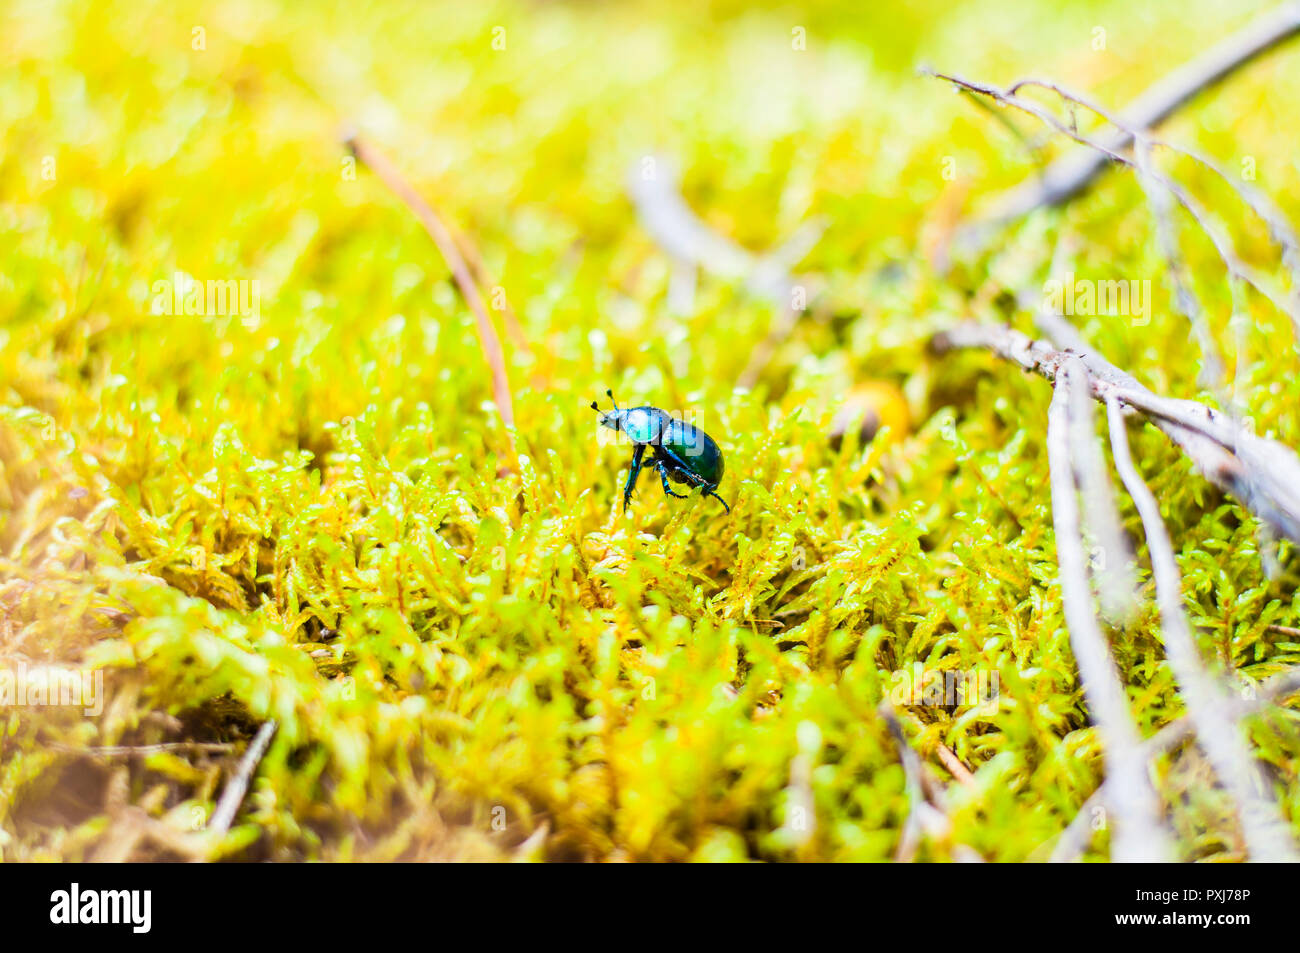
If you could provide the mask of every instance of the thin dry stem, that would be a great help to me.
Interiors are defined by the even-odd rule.
[[[277,728],[277,723],[273,720],[264,723],[256,734],[222,793],[207,829],[217,837],[224,836],[228,831],[242,803],[251,779],[267,749]]]
[[[451,271],[456,284],[475,317],[479,342],[491,374],[494,399],[498,412],[508,429],[514,426],[513,403],[501,343],[480,292],[451,232],[431,206],[406,180],[386,156],[368,142],[353,134],[346,139],[346,144],[360,161],[372,170],[384,183],[415,215],[435,243]]]

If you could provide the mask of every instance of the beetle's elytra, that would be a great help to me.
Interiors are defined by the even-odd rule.
[[[658,470],[665,494],[684,499],[686,494],[675,493],[669,486],[670,482],[703,489],[704,495],[716,497],[729,514],[729,505],[715,492],[724,474],[723,455],[716,441],[697,427],[674,417],[661,409],[649,406],[619,409],[610,389],[605,392],[615,407],[612,411],[602,411],[594,400],[590,406],[600,413],[600,425],[625,433],[634,445],[630,471],[623,495],[625,512],[642,467],[647,464]],[[644,459],[647,447],[652,454],[649,460]]]

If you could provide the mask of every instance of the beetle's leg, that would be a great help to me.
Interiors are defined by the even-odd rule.
[[[662,459],[656,459],[655,464],[661,477],[662,484],[665,494],[673,497],[682,498],[686,498],[687,494],[678,494],[670,489],[668,474],[665,463]]]
[[[625,513],[629,505],[631,496],[643,464],[643,458],[645,450],[645,445],[637,444],[631,463],[629,476],[625,486],[623,498],[623,508]]]
[[[730,509],[727,503],[717,494],[713,488],[708,488],[703,495],[706,497],[711,496],[718,499],[728,514],[730,513]]]
[[[669,449],[661,447],[656,449],[664,460],[681,479],[681,482],[687,483],[692,489],[707,486],[707,480],[692,470],[690,466],[678,455]]]
[[[689,468],[679,456],[667,448],[656,447],[656,464],[664,480],[664,490],[674,496],[685,498],[683,494],[677,494],[668,489],[665,471],[665,465],[672,466],[673,472],[693,488],[703,488],[703,497],[712,496],[720,500],[729,515],[730,509],[726,501],[716,494],[716,485],[711,485],[702,477]]]

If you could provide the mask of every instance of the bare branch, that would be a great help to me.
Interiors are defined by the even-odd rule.
[[[1053,514],[1064,613],[1084,693],[1103,746],[1106,774],[1112,785],[1116,817],[1113,859],[1119,861],[1167,861],[1173,856],[1156,795],[1147,776],[1145,760],[1141,757],[1139,737],[1130,712],[1127,695],[1092,607],[1080,532],[1078,500],[1071,457],[1069,432],[1072,404],[1087,397],[1075,389],[1070,380],[1087,381],[1087,372],[1077,358],[1067,357],[1058,371],[1048,418],[1047,438]]]
[[[680,191],[680,179],[674,162],[664,156],[646,156],[629,170],[627,187],[643,226],[664,252],[676,262],[698,267],[720,278],[742,282],[751,292],[778,303],[788,301],[790,288],[794,283],[788,269],[803,258],[819,238],[824,225],[818,222],[808,224],[789,242],[767,255],[754,254],[712,228],[689,207]]]
[[[1191,159],[1216,175],[1266,224],[1273,239],[1283,249],[1283,259],[1296,278],[1300,279],[1300,239],[1288,219],[1268,195],[1231,175],[1219,164],[1199,151],[1151,136],[1149,126],[1135,125],[1121,117],[1116,116],[1093,101],[1057,83],[1034,79],[1025,79],[1015,84],[1009,89],[1014,93],[1027,86],[1033,86],[1054,92],[1069,105],[1081,105],[1109,123],[1132,142],[1140,133],[1149,146],[1162,148]],[[1296,299],[1300,299],[1300,280],[1297,280],[1290,309],[1295,313]],[[1279,305],[1280,310],[1288,310],[1287,306]],[[1202,213],[1197,219],[1207,219]]]
[[[1108,151],[1117,152],[1132,143],[1131,129],[1144,130],[1156,127],[1188,101],[1245,65],[1300,32],[1300,4],[1292,2],[1277,8],[1153,84],[1123,110],[1116,130],[1105,141]],[[958,241],[968,247],[979,244],[993,228],[1043,205],[1060,204],[1086,188],[1106,167],[1106,154],[1079,150],[1059,159],[1043,172],[1003,195],[988,214],[968,227]]]
[[[499,285],[490,274],[479,250],[469,235],[462,231],[453,236],[458,248],[462,253],[472,277],[477,286],[481,288],[495,288]],[[517,351],[531,362],[533,352],[521,323],[507,295],[503,297],[499,306],[504,318],[504,325]]]
[[[1173,289],[1173,299],[1175,306],[1189,322],[1196,337],[1204,361],[1200,379],[1203,384],[1212,385],[1222,378],[1224,364],[1198,296],[1190,280],[1186,275],[1172,214],[1171,189],[1155,170],[1150,160],[1149,147],[1143,137],[1137,136],[1134,146],[1135,167],[1138,171],[1138,178],[1155,220],[1157,236],[1166,267],[1166,272]]]
[[[1059,837],[1050,859],[1052,863],[1074,862],[1087,850],[1093,834],[1091,823],[1095,810],[1107,804],[1110,792],[1108,780],[1104,780],[1084,803]],[[1233,700],[1233,715],[1237,717],[1257,712],[1273,703],[1280,703],[1288,696],[1300,691],[1300,668],[1296,668],[1270,678],[1260,686],[1255,701]],[[1194,736],[1195,729],[1190,716],[1185,716],[1165,726],[1143,743],[1141,750],[1144,758],[1153,759],[1170,752]]]
[[[630,169],[626,183],[642,224],[674,264],[673,297],[679,310],[685,308],[680,298],[692,299],[695,268],[728,280],[740,282],[752,293],[776,305],[778,312],[769,333],[753,350],[739,382],[742,387],[752,387],[778,347],[793,332],[804,309],[795,304],[795,291],[808,283],[792,277],[791,269],[808,254],[826,228],[825,220],[814,219],[804,224],[789,240],[766,254],[757,255],[717,232],[695,214],[681,194],[679,177],[674,162],[662,156],[646,156]],[[809,300],[806,287],[803,301]]]
[[[1250,853],[1255,859],[1273,862],[1300,862],[1291,840],[1291,836],[1277,804],[1261,790],[1258,769],[1250,755],[1244,727],[1229,715],[1230,700],[1226,689],[1204,669],[1183,608],[1180,572],[1157,500],[1133,464],[1125,425],[1118,400],[1107,400],[1107,410],[1114,464],[1140,515],[1148,543],[1166,653],[1200,742],[1220,779],[1238,805],[1243,833]]]
[[[1068,434],[1075,481],[1082,497],[1082,523],[1089,531],[1096,548],[1088,555],[1088,567],[1099,597],[1103,618],[1114,625],[1124,625],[1135,617],[1139,607],[1135,569],[1136,559],[1123,528],[1115,494],[1096,434],[1094,413],[1088,392],[1086,371],[1073,378]]]
[[[1243,262],[1229,239],[1218,230],[1205,208],[1175,181],[1157,169],[1146,157],[1151,145],[1162,144],[1150,138],[1142,128],[1130,128],[1105,110],[1055,84],[1036,80],[1023,80],[1006,89],[927,69],[924,73],[952,83],[956,88],[979,94],[1032,115],[1056,131],[1093,150],[1099,163],[1107,159],[1137,171],[1156,219],[1162,249],[1175,289],[1175,303],[1192,323],[1206,358],[1207,374],[1215,380],[1220,376],[1222,364],[1191,286],[1182,276],[1178,245],[1169,212],[1169,196],[1188,213],[1211,242],[1231,279],[1254,289],[1290,318],[1296,333],[1300,336],[1300,246],[1284,217],[1254,192],[1240,189],[1219,167],[1188,149],[1176,150],[1205,164],[1228,182],[1250,207],[1265,220],[1283,252],[1283,260],[1293,271],[1293,293],[1285,301],[1257,270]],[[1068,123],[1037,102],[1016,95],[1019,89],[1031,85],[1053,90],[1071,104],[1082,105],[1122,128],[1122,141],[1104,140],[1082,134],[1073,122]],[[1131,143],[1135,155],[1131,158],[1120,151]],[[985,228],[982,222],[968,228]]]
[[[1066,360],[1076,355],[1084,364],[1093,398],[1103,402],[1114,399],[1143,413],[1187,454],[1199,472],[1284,536],[1300,543],[1300,460],[1292,449],[1272,439],[1259,437],[1216,410],[1195,401],[1167,398],[1154,393],[1094,351],[1077,353],[1058,351],[1045,341],[1035,340],[1005,325],[965,322],[935,336],[930,345],[938,353],[957,348],[983,348],[1053,381]]]

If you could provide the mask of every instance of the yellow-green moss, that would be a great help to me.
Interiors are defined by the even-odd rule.
[[[1117,103],[1199,48],[1221,5],[1172,3],[1150,14],[1120,2],[1044,7],[991,3],[820,4],[807,14],[728,3],[478,5],[6,3],[0,87],[0,656],[102,669],[109,698],[98,718],[67,709],[0,709],[0,858],[175,857],[296,858],[887,859],[909,808],[896,749],[875,711],[895,672],[913,666],[998,673],[997,709],[902,708],[907,734],[940,780],[939,743],[974,771],[971,784],[949,783],[951,835],[924,843],[921,858],[949,859],[960,844],[991,860],[1041,859],[1100,778],[1100,749],[1085,714],[1060,608],[1043,441],[1049,386],[979,353],[929,358],[926,337],[960,317],[1016,320],[1009,295],[1042,277],[1057,237],[1072,235],[1079,275],[1154,278],[1156,310],[1149,328],[1112,318],[1079,319],[1088,338],[1156,389],[1196,397],[1197,354],[1169,299],[1140,189],[1118,173],[1069,208],[1015,225],[992,254],[937,277],[923,253],[959,211],[1032,171],[1022,143],[962,97],[911,72],[918,58],[998,81],[1046,72]],[[1173,533],[1202,650],[1215,667],[1255,680],[1300,662],[1299,615],[1295,550],[1284,545],[1277,579],[1263,575],[1255,520],[1200,479],[1161,435],[1146,427],[1133,440]],[[690,202],[718,229],[755,248],[775,245],[812,213],[828,217],[828,234],[800,267],[826,283],[817,307],[751,392],[733,385],[771,319],[770,306],[706,277],[691,315],[667,310],[668,263],[640,228],[622,190],[627,167],[650,148],[679,157]],[[420,226],[366,169],[350,169],[336,134],[354,119],[477,246],[521,319],[535,356],[509,355],[518,429],[501,427],[469,314]],[[648,479],[625,517],[617,506],[626,451],[600,446],[589,402],[609,385],[622,400],[690,410],[725,450],[730,517],[714,501],[667,501]],[[1290,133],[1300,74],[1278,54],[1204,99],[1168,131],[1232,162],[1249,153],[1264,187],[1296,218],[1300,179]],[[1300,376],[1287,320],[1253,299],[1242,350],[1226,329],[1230,300],[1211,251],[1189,231],[1187,251],[1258,428],[1300,445]],[[1191,747],[1158,764],[1186,857],[1238,857],[1241,843],[1211,774]],[[1136,717],[1148,735],[1182,713],[1151,610],[1113,641]],[[152,314],[152,286],[178,273],[262,282],[258,319]],[[843,395],[866,378],[891,382],[909,395],[914,427],[832,450],[824,436]],[[244,743],[267,718],[279,724],[233,832],[220,842],[200,832]],[[1252,737],[1300,831],[1300,726],[1291,712],[1261,718]],[[1265,232],[1191,169],[1178,169],[1220,206],[1251,259],[1270,263]],[[72,748],[185,741],[234,742],[229,750],[87,757]]]

